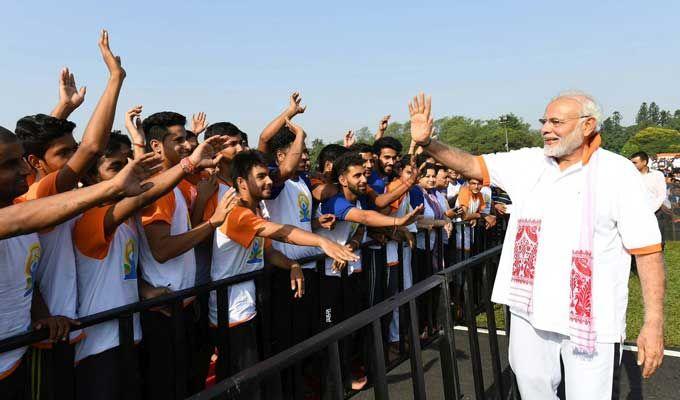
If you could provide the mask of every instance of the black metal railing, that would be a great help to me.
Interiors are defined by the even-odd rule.
[[[499,393],[503,392],[498,345],[495,335],[495,316],[489,298],[500,248],[497,238],[501,236],[499,232],[489,235],[481,220],[475,229],[469,229],[467,223],[456,223],[447,247],[444,243],[442,228],[436,228],[435,246],[430,246],[430,236],[425,232],[424,261],[431,269],[412,263],[413,269],[425,270],[411,288],[404,290],[401,243],[398,247],[398,293],[329,328],[277,354],[272,354],[267,345],[268,337],[264,335],[262,351],[265,359],[253,366],[240,371],[229,371],[217,376],[218,382],[213,386],[191,397],[196,399],[211,398],[224,394],[231,396],[237,395],[244,383],[259,383],[268,376],[276,378],[285,369],[300,363],[305,358],[320,351],[324,351],[327,371],[323,390],[332,398],[337,399],[344,397],[342,378],[340,374],[339,340],[362,329],[370,336],[370,367],[368,371],[376,399],[388,399],[386,372],[406,359],[410,359],[414,399],[426,399],[421,350],[420,334],[424,323],[432,338],[423,344],[439,343],[445,398],[451,400],[460,398],[461,394],[453,328],[456,307],[464,307],[470,347],[476,398],[484,399],[484,386],[477,329],[475,319],[477,314],[485,311],[489,325],[494,380],[493,385]],[[81,318],[80,329],[109,321],[118,320],[120,351],[124,361],[132,362],[134,342],[133,314],[159,307],[170,307],[173,323],[174,347],[167,350],[173,354],[174,364],[175,399],[185,398],[186,392],[187,363],[182,352],[174,350],[183,348],[182,335],[184,321],[182,311],[185,298],[204,296],[215,290],[217,297],[219,339],[217,346],[219,357],[228,357],[228,291],[230,286],[253,279],[258,281],[258,291],[270,292],[267,287],[269,268],[204,284]],[[401,357],[390,364],[385,363],[382,318],[396,309],[400,310],[399,328]],[[0,340],[0,353],[46,340],[49,332],[44,329]],[[318,274],[324,274],[323,255],[299,260],[300,264],[316,261]],[[121,375],[126,382],[133,382],[134,378],[122,362]],[[457,286],[462,292],[462,301],[451,296],[451,288]],[[464,245],[467,234],[475,235],[467,251]],[[367,246],[377,244],[372,242],[364,244],[362,252],[370,251]],[[258,295],[258,302],[268,302],[267,296]],[[418,318],[419,311],[427,314],[422,320]],[[62,366],[72,371],[73,365]],[[344,270],[341,279],[348,279]],[[58,342],[55,346],[70,346]],[[504,229],[501,224],[495,231]],[[458,236],[462,245],[457,246]]]

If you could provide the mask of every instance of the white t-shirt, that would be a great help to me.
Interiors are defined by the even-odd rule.
[[[353,203],[345,198],[342,193],[339,193],[323,202],[320,207],[322,213],[327,214],[331,213],[336,215],[336,223],[334,229],[330,230],[323,229],[316,232],[318,234],[341,245],[347,244],[355,234],[361,224],[345,220],[346,214],[353,208],[362,209],[360,201]],[[333,259],[325,257],[325,275],[340,277],[341,271],[334,272],[332,269]],[[348,276],[356,272],[361,272],[361,264],[360,259],[354,262],[348,263],[347,267],[347,272]],[[353,252],[360,257],[360,248]]]
[[[542,220],[536,261],[532,301],[533,312],[527,319],[538,329],[569,335],[571,253],[579,244],[580,224],[574,222],[581,220],[583,170],[581,162],[561,172],[554,159],[544,156],[542,148],[526,148],[506,153],[487,154],[481,157],[488,171],[485,181],[504,189],[513,200],[515,212],[511,214],[492,296],[492,302],[507,304],[513,266],[514,246],[518,216],[532,212]],[[595,202],[595,220],[593,246],[592,310],[597,342],[618,343],[625,337],[626,315],[630,266],[630,254],[646,254],[661,250],[659,229],[655,218],[649,207],[640,175],[629,160],[603,149],[598,149],[598,168],[593,178],[596,183]]]
[[[78,315],[82,317],[119,307],[139,301],[138,286],[138,259],[139,251],[137,226],[132,218],[117,227],[113,235],[106,237],[104,231],[104,218],[110,206],[88,209],[75,224],[73,234],[79,296]],[[95,325],[84,329],[86,337],[76,345],[75,361],[79,361],[91,355],[97,354],[116,347],[120,344],[118,322],[114,320]],[[139,342],[142,337],[139,314],[135,313],[133,317],[133,330],[135,342]]]
[[[664,202],[667,196],[667,191],[665,178],[662,172],[654,169],[649,169],[647,173],[641,174],[641,176],[648,193],[650,206],[653,212],[656,212]]]
[[[166,287],[173,292],[195,286],[196,262],[193,248],[163,263],[159,263],[153,256],[144,231],[144,226],[159,221],[164,222],[170,225],[170,235],[174,236],[182,234],[191,230],[191,223],[185,199],[180,189],[177,187],[143,210],[138,221],[138,228],[140,235],[140,261],[143,279],[154,287]]]
[[[30,329],[31,321],[31,307],[34,283],[33,275],[41,257],[41,248],[37,233],[24,235],[0,240],[0,299],[0,340],[13,336],[25,333]],[[0,354],[0,375],[6,373],[14,368],[26,351],[26,347],[22,347]]]
[[[306,183],[300,176],[297,180],[288,179],[285,183],[282,189],[275,198],[264,201],[265,207],[271,220],[278,223],[290,225],[312,233],[311,219],[312,221],[312,195]],[[281,252],[290,259],[295,260],[310,256],[321,254],[320,249],[316,247],[304,246],[300,246],[276,241],[272,241],[272,247]],[[316,264],[315,261],[302,266],[302,268],[309,269],[314,269]]]
[[[211,269],[211,277],[214,281],[262,269],[264,264],[265,239],[256,235],[256,231],[265,221],[262,217],[241,206],[236,206],[224,222],[214,233]],[[256,316],[256,289],[254,281],[250,280],[229,286],[228,294],[229,314],[229,326],[233,327],[248,321]],[[209,318],[212,325],[217,326],[218,321],[216,292],[211,292],[209,302]],[[222,197],[229,189],[227,185],[219,183],[218,198]]]

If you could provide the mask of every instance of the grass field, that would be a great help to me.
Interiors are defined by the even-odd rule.
[[[665,254],[665,262],[667,273],[666,279],[667,283],[666,288],[665,313],[665,341],[667,347],[680,347],[680,241],[675,241],[666,243]],[[632,274],[629,281],[629,301],[627,317],[627,341],[631,342],[635,341],[642,325],[644,319],[642,293],[639,280],[636,275]],[[496,306],[496,317],[498,328],[504,327],[504,318],[501,306]],[[477,320],[478,324],[483,327],[487,326],[485,315],[480,315]]]

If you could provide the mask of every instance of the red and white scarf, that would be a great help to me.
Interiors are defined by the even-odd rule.
[[[572,250],[570,281],[570,300],[569,327],[570,339],[578,351],[590,355],[595,351],[596,334],[593,323],[592,302],[593,252],[595,190],[594,179],[598,156],[596,152],[602,139],[597,135],[586,148],[583,163],[584,186],[582,211],[578,247]],[[521,213],[517,225],[514,247],[514,256],[509,295],[509,305],[524,314],[529,315],[533,313],[532,304],[534,279],[538,248],[541,231],[541,219],[522,218]]]

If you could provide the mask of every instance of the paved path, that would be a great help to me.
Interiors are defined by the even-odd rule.
[[[680,399],[680,358],[665,356],[663,366],[651,379],[642,381],[639,370],[636,364],[636,353],[625,351],[623,357],[623,368],[621,376],[621,399],[634,400]],[[427,396],[428,400],[443,400],[442,378],[440,369],[438,348],[436,344],[423,351],[423,361]],[[465,399],[475,399],[468,345],[467,332],[456,331],[456,344],[461,388]],[[407,361],[391,371],[388,375],[389,392],[391,400],[413,399],[409,362]],[[484,381],[488,399],[497,399],[490,385],[492,381],[487,335],[480,334],[480,347],[482,354],[482,360],[485,370]],[[505,370],[506,381],[505,386],[507,391],[509,380],[509,368],[507,358],[507,338],[499,335],[499,344],[502,350],[501,357],[502,366]],[[373,399],[372,388],[353,396],[355,400]]]

